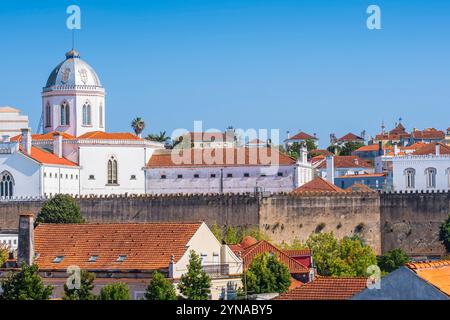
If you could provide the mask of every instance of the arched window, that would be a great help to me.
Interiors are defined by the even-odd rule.
[[[45,126],[47,127],[51,127],[51,108],[50,103],[47,103],[45,109]]]
[[[60,111],[60,123],[62,126],[66,126],[70,125],[70,109],[69,104],[65,101],[61,104]]]
[[[87,101],[83,106],[83,110],[82,108],[83,114],[83,125],[88,126],[92,125],[91,118],[91,105]]]
[[[4,171],[6,172],[1,173],[0,176],[0,196],[3,197],[11,197],[13,196],[13,192],[14,182],[12,175],[8,172]]]
[[[108,161],[107,170],[108,180],[108,184],[118,184],[118,178],[117,161],[113,155]]]
[[[405,174],[406,182],[406,188],[414,188],[415,186],[415,170],[411,168],[407,168],[409,169],[405,169],[404,174]]]
[[[426,180],[426,184],[427,188],[436,188],[436,172],[437,172],[435,168],[428,168],[425,170]]]
[[[99,127],[103,127],[104,126],[103,121],[103,106],[100,102],[99,111]]]

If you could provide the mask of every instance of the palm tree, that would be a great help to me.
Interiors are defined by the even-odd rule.
[[[140,137],[142,132],[143,131],[145,127],[145,123],[143,119],[139,117],[136,117],[131,123],[131,127],[132,127],[136,135]]]
[[[166,131],[160,131],[159,134],[148,134],[146,138],[144,139],[160,142],[168,142],[166,141],[170,138],[166,135]]]

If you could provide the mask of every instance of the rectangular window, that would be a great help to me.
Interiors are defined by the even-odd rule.
[[[90,256],[90,257],[88,261],[91,262],[96,262],[98,257],[97,255],[94,255]]]
[[[136,180],[136,175],[131,175],[130,180]]]
[[[183,177],[183,175],[182,174],[178,174],[177,177],[178,179],[182,179]]]
[[[199,178],[199,174],[194,174],[194,178]]]
[[[160,179],[161,178],[162,179],[166,179],[166,175],[161,175]]]
[[[283,172],[278,172],[277,176],[278,174],[278,177],[282,177],[283,176]]]
[[[95,180],[95,176],[93,175],[89,175],[89,178],[87,179],[91,180]]]
[[[124,262],[126,258],[126,255],[119,255],[116,261],[119,262]]]
[[[250,174],[248,173],[244,173],[244,177],[250,177]]]
[[[233,174],[232,173],[228,173],[227,176],[227,178],[232,178],[233,176]]]
[[[210,177],[212,178],[216,178],[216,174],[211,174]]]

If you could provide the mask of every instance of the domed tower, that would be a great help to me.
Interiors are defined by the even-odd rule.
[[[43,121],[44,133],[54,131],[65,132],[75,136],[79,136],[87,132],[94,131],[105,131],[105,92],[95,71],[90,65],[81,59],[78,52],[73,49],[66,53],[66,59],[62,62],[52,71],[42,92],[43,104]]]

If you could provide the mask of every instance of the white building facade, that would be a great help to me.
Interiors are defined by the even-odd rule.
[[[9,106],[0,107],[0,137],[5,137],[7,136],[12,137],[17,135],[21,133],[21,128],[29,128],[29,123],[28,116],[20,114],[20,110]]]

